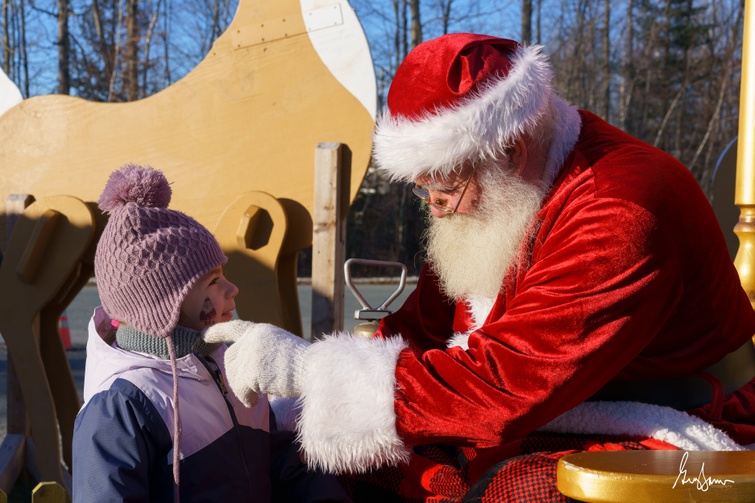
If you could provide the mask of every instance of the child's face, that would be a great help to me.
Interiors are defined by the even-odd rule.
[[[179,325],[195,330],[200,331],[216,323],[230,321],[233,317],[232,312],[235,308],[234,300],[239,291],[235,285],[224,277],[222,267],[219,266],[202,277],[197,281],[189,292],[182,305],[179,320]]]

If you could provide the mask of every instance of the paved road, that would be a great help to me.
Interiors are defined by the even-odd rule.
[[[93,310],[100,302],[95,286],[86,286],[68,308],[66,312],[70,332],[72,348],[67,351],[70,366],[80,394],[82,393],[86,351],[87,325]],[[7,402],[6,397],[7,383],[7,353],[4,345],[0,339],[0,438],[4,437],[6,430],[6,415]],[[371,307],[376,307],[387,299],[396,289],[397,284],[358,284],[359,291]],[[299,285],[299,292],[300,307],[302,312],[302,321],[305,337],[309,337],[311,321],[311,288],[307,285]],[[354,312],[362,307],[347,287],[345,295],[345,313],[344,328],[348,330],[352,329],[361,322],[353,319]],[[407,286],[401,294],[388,308],[395,310],[400,306],[414,287],[414,283],[407,282]]]

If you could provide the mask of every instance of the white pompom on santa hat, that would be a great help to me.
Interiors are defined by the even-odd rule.
[[[441,176],[460,169],[465,161],[495,157],[517,137],[533,132],[543,114],[553,113],[554,104],[559,108],[568,107],[552,90],[552,71],[546,57],[539,46],[525,47],[514,41],[490,36],[456,32],[424,42],[411,51],[397,71],[388,94],[387,109],[378,119],[374,140],[374,158],[378,167],[389,174],[392,180],[411,181],[424,174]],[[575,109],[570,114],[570,147],[575,140],[580,121]]]

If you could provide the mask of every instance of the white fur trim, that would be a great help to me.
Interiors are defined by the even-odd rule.
[[[459,333],[457,332],[448,340],[446,346],[449,348],[455,347],[459,347],[465,351],[469,350],[468,346],[469,332],[465,333]]]
[[[564,162],[573,149],[578,139],[581,129],[581,118],[576,107],[570,105],[563,99],[554,95],[552,101],[551,112],[554,117],[554,127],[550,149],[548,153],[543,181],[545,182],[546,187],[550,187],[559,175]]]
[[[446,174],[456,169],[466,160],[493,157],[522,133],[532,132],[543,114],[548,112],[554,97],[551,85],[552,71],[546,57],[539,46],[521,47],[514,57],[508,76],[493,79],[474,96],[453,107],[436,114],[427,113],[418,120],[392,116],[389,110],[384,112],[378,120],[374,141],[374,156],[378,166],[389,173],[392,180],[412,180],[421,174]]]
[[[474,329],[478,329],[483,325],[494,305],[497,299],[494,297],[488,297],[480,295],[468,295],[465,300],[469,313],[471,314],[474,321]],[[501,278],[501,285],[503,282],[503,278]]]
[[[474,326],[468,332],[462,333],[457,332],[448,340],[446,345],[448,348],[455,347],[459,347],[466,351],[468,349],[468,340],[471,333],[482,326],[495,303],[496,299],[479,295],[469,295],[465,300],[468,310],[472,316]]]
[[[296,428],[309,466],[332,473],[363,472],[384,464],[395,464],[408,461],[409,453],[396,432],[394,403],[396,387],[395,370],[399,353],[408,346],[401,337],[371,339],[344,333],[329,336],[311,345],[305,354],[301,401],[302,409]]]
[[[689,451],[707,451],[711,450],[740,451],[747,449],[733,441],[726,433],[698,418],[672,408],[634,402],[584,402],[542,427],[540,431],[559,433],[586,434],[633,435],[653,438],[667,442],[681,449]]]

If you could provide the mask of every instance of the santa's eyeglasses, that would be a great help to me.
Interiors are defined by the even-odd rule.
[[[432,190],[435,192],[451,195],[461,190],[460,195],[451,208],[449,203],[449,199],[437,198],[431,200],[430,195],[430,191],[427,187],[416,184],[412,190],[413,194],[427,204],[445,213],[452,214],[456,212],[463,197],[477,169],[477,164],[475,164],[469,177],[461,184],[449,190]]]

